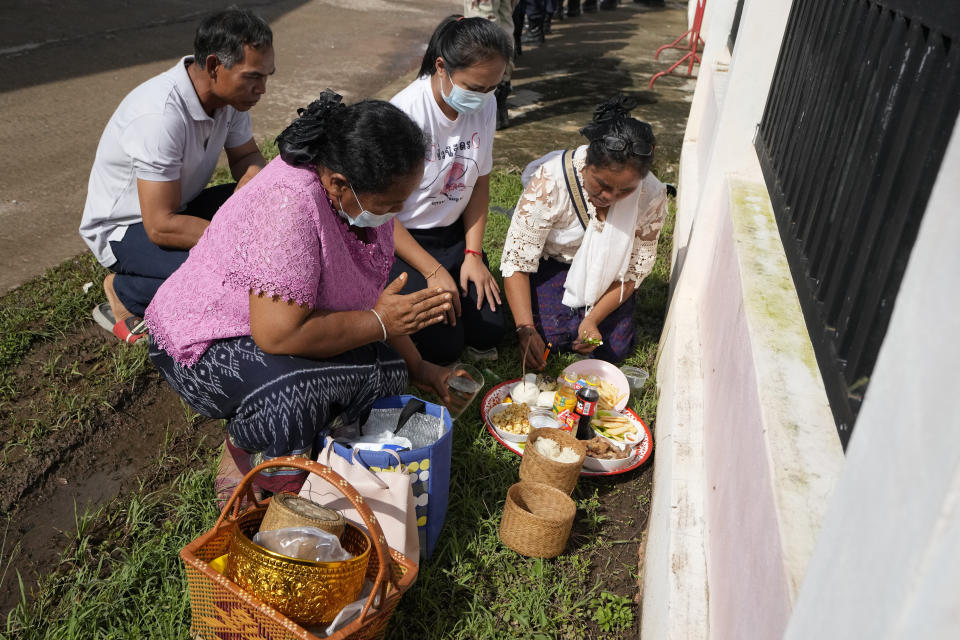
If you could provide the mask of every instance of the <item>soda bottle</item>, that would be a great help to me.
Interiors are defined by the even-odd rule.
[[[578,416],[577,421],[577,439],[582,440],[590,440],[593,436],[593,431],[590,427],[591,420],[596,411],[598,400],[599,402],[599,392],[594,386],[586,385],[578,389],[576,406],[573,412]]]

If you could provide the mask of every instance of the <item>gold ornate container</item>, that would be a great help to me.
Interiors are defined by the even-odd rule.
[[[225,576],[247,591],[303,626],[327,625],[344,606],[357,599],[362,590],[368,563],[371,544],[369,537],[360,529],[347,521],[341,540],[341,546],[356,557],[345,561],[325,563],[297,559],[278,554],[253,543],[251,539],[259,525],[260,516],[244,518],[243,513],[235,525],[230,543]]]

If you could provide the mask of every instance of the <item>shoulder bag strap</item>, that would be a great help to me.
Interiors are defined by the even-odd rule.
[[[589,218],[581,184],[573,164],[573,153],[568,150],[564,150],[562,157],[562,163],[565,183],[579,221],[585,230],[589,222]]]

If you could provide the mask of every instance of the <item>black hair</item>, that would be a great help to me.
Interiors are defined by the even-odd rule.
[[[215,55],[224,66],[229,69],[235,64],[244,61],[244,45],[260,50],[272,46],[272,31],[263,19],[249,11],[234,5],[226,9],[209,15],[201,22],[196,31],[194,41],[194,61],[204,67],[208,55]]]
[[[510,37],[499,27],[488,19],[479,17],[465,18],[460,15],[451,15],[444,19],[433,32],[424,55],[418,77],[432,76],[436,71],[436,59],[441,57],[450,73],[496,57],[502,57],[506,63],[513,57],[513,47]]]
[[[642,178],[646,176],[653,164],[656,139],[650,124],[631,117],[630,112],[636,103],[621,94],[601,104],[595,109],[592,121],[579,131],[589,142],[587,153],[587,164],[599,167],[605,167],[613,165],[628,165],[636,169]],[[621,150],[611,150],[603,140],[607,137],[614,137],[623,141],[625,148]],[[650,150],[649,155],[637,155],[632,149],[633,145]]]
[[[357,193],[379,193],[390,187],[396,178],[407,175],[425,163],[427,141],[420,127],[400,109],[390,103],[378,100],[366,100],[347,106],[341,103],[342,96],[328,89],[305,109],[298,109],[299,116],[276,139],[282,159],[289,164],[297,166],[319,165],[345,176]]]

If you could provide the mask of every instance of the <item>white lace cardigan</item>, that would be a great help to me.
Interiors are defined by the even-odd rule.
[[[560,152],[555,152],[536,162],[543,162],[533,171],[529,166],[524,175],[532,174],[516,207],[507,234],[501,261],[502,277],[508,277],[516,272],[536,273],[541,258],[552,258],[570,264],[583,239],[583,229],[577,217],[564,180]],[[638,205],[641,209],[626,277],[639,285],[652,269],[656,256],[657,242],[666,212],[666,188],[652,173],[648,173],[639,186],[641,193]],[[573,163],[582,185],[587,148],[585,144],[574,152]],[[591,224],[604,225],[596,217],[596,208],[587,200],[587,209]]]

